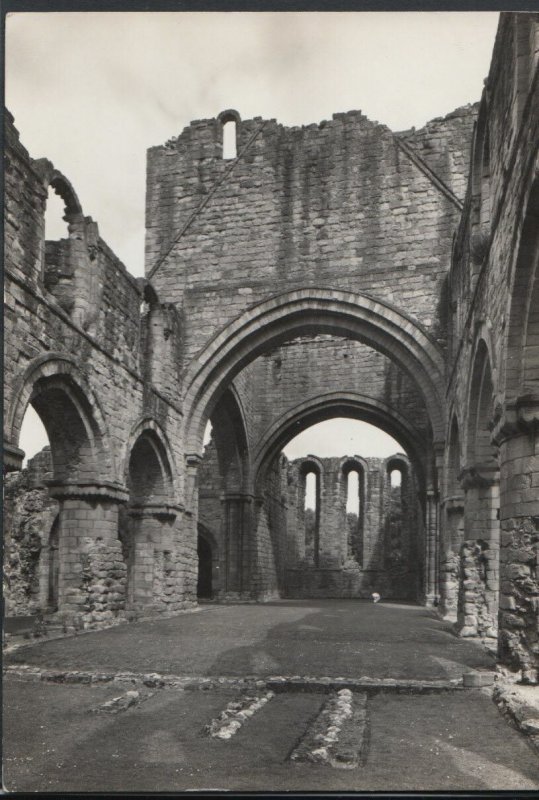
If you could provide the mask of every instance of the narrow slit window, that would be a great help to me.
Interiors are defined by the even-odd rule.
[[[361,566],[363,559],[363,517],[364,511],[363,482],[363,471],[355,468],[345,472],[346,490],[346,520],[347,542],[347,557],[357,561]]]
[[[64,199],[57,194],[51,186],[49,186],[45,214],[45,241],[55,241],[62,239],[69,238],[69,232],[68,225],[64,217],[66,213],[65,203]]]
[[[314,471],[309,471],[305,476],[304,503],[304,521],[305,545],[306,555],[310,556],[316,567],[319,561],[319,475]]]
[[[402,479],[402,472],[398,469],[392,469],[390,475],[390,482],[392,488],[401,487]]]
[[[237,158],[236,128],[236,120],[229,120],[223,124],[223,159],[228,160]]]
[[[346,508],[347,514],[355,514],[358,518],[360,509],[359,490],[359,475],[356,470],[352,470],[348,473],[347,482],[347,495]]]

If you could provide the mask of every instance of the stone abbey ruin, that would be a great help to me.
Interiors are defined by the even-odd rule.
[[[496,640],[499,659],[531,683],[538,681],[539,653],[539,14],[502,14],[482,99],[414,130],[395,133],[356,111],[335,114],[331,121],[288,129],[274,120],[242,120],[235,110],[192,123],[176,137],[148,151],[146,210],[146,278],[135,279],[100,237],[97,223],[86,216],[71,182],[46,158],[31,158],[7,114],[5,192],[5,284],[4,463],[6,471],[5,592],[6,614],[46,613],[72,631],[190,608],[201,598],[260,601],[282,597],[369,597],[371,592],[434,606],[464,635]],[[297,433],[334,416],[371,422],[395,438],[403,448],[390,459],[285,459],[281,450]],[[18,435],[29,403],[43,421],[51,445],[24,468]],[[45,241],[44,222],[49,187],[63,199],[68,235],[56,241]],[[223,158],[223,130],[236,131],[236,157]],[[316,510],[305,509],[306,481],[315,481]],[[346,513],[350,485],[358,495],[358,513]],[[203,444],[208,421],[212,427],[211,442]],[[390,481],[394,471],[401,472],[400,487]]]

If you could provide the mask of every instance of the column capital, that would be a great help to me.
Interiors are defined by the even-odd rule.
[[[110,481],[65,481],[54,480],[46,482],[51,497],[59,500],[78,499],[100,501],[113,501],[119,503],[126,503],[129,498],[129,493],[126,487],[118,483]]]
[[[203,455],[196,453],[185,454],[185,460],[187,467],[193,468],[197,468],[203,459]]]
[[[256,500],[255,496],[252,494],[244,492],[226,492],[220,495],[221,502],[231,501],[250,503]]]
[[[539,425],[539,395],[535,393],[527,393],[511,398],[507,398],[503,404],[499,404],[496,408],[492,428],[492,442],[498,446],[507,440],[523,434]]]
[[[499,469],[497,465],[485,464],[475,464],[466,466],[458,475],[458,479],[464,489],[479,488],[484,488],[495,485],[499,480]]]
[[[13,471],[22,469],[23,460],[26,453],[21,449],[8,442],[4,441],[3,446],[3,466],[5,472]]]
[[[450,512],[462,511],[464,507],[464,495],[454,495],[443,498],[441,502],[441,506],[445,508],[447,512],[452,513]]]
[[[177,515],[183,511],[183,506],[179,504],[149,503],[142,505],[132,505],[128,507],[127,512],[130,517],[139,518],[154,518],[163,521],[168,520],[173,521]]]

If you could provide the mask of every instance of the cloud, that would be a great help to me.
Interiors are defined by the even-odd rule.
[[[396,130],[405,129],[479,98],[493,43],[497,13],[230,13],[199,12],[103,13],[65,13],[17,13],[8,15],[6,27],[6,99],[26,146],[34,157],[47,156],[73,181],[86,213],[96,218],[103,236],[132,272],[142,275],[146,149],[178,134],[192,119],[214,117],[224,108],[235,107],[244,119],[255,117],[276,118],[286,125],[305,124],[329,118],[333,112],[358,108]]]

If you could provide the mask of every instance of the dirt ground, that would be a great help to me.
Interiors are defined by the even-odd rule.
[[[534,791],[539,787],[539,760],[520,733],[506,723],[485,688],[410,694],[375,690],[368,693],[365,750],[359,767],[348,769],[290,761],[290,754],[318,714],[327,696],[321,693],[290,691],[276,695],[225,741],[210,737],[205,728],[230,702],[241,698],[241,691],[229,688],[192,689],[142,688],[138,703],[115,714],[95,712],[106,702],[130,689],[108,684],[87,685],[21,681],[11,675],[4,682],[4,787],[11,791],[79,792],[216,790],[243,791],[435,791],[480,790]],[[268,605],[208,606],[199,612],[25,647],[7,656],[6,662],[69,669],[151,671],[181,675],[244,676],[301,675],[438,679],[459,678],[465,670],[493,668],[492,660],[479,645],[454,638],[450,628],[425,609],[412,606],[345,601],[287,601]]]

